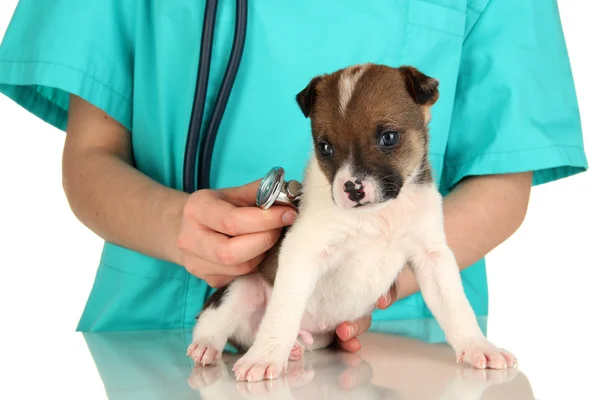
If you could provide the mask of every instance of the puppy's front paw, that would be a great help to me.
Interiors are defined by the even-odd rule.
[[[516,357],[506,350],[498,348],[488,341],[486,340],[480,340],[478,341],[470,342],[459,351],[457,355],[457,363],[465,362],[476,368],[481,369],[489,368],[492,369],[504,369],[516,366],[517,362]]]
[[[279,377],[287,366],[287,360],[290,353],[284,351],[280,346],[276,345],[271,346],[251,347],[249,351],[236,362],[233,369],[237,380],[253,382],[268,379],[270,380]]]
[[[211,365],[217,361],[221,359],[222,351],[218,349],[214,346],[206,341],[201,340],[197,340],[192,343],[188,348],[187,355],[191,357],[194,360],[195,364],[201,364],[202,366]]]

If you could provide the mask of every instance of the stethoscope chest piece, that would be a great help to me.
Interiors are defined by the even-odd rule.
[[[283,168],[279,167],[274,167],[268,172],[262,180],[259,186],[256,197],[256,203],[259,208],[264,209],[269,209],[273,204],[289,206],[297,208],[297,202],[301,193],[301,183],[295,180],[285,181],[285,174]]]

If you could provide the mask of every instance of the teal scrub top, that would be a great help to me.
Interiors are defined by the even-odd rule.
[[[314,76],[357,63],[372,62],[394,66],[411,65],[440,80],[440,98],[432,110],[430,157],[438,186],[444,196],[466,176],[534,171],[534,186],[570,176],[587,169],[576,94],[556,0],[315,0],[295,1],[249,1],[247,40],[240,68],[216,142],[211,177],[215,188],[241,185],[259,178],[274,165],[284,166],[289,178],[300,179],[312,146],[309,122],[295,104],[295,96]],[[136,168],[166,186],[181,189],[183,156],[194,91],[205,2],[196,0],[144,1],[98,0],[21,0],[0,46],[0,91],[39,118],[62,130],[66,128],[69,94],[75,94],[105,111],[131,132]],[[212,289],[181,267],[107,242],[100,260],[95,281],[77,330],[89,331],[189,328]],[[229,56],[235,21],[235,0],[223,0],[219,3],[207,104],[213,104]],[[419,292],[375,313],[373,329],[395,331],[393,321],[432,318]],[[489,310],[485,263],[483,259],[462,272],[464,290],[477,315],[484,318]],[[65,251],[77,251],[65,243]]]

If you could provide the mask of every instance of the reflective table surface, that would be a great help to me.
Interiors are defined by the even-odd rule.
[[[271,381],[249,383],[236,381],[230,369],[239,355],[227,353],[219,364],[211,367],[195,366],[185,353],[191,337],[189,330],[52,334],[42,336],[43,341],[9,351],[1,363],[10,366],[7,380],[0,384],[0,398],[33,398],[59,396],[63,399],[270,399],[485,399],[535,399],[532,388],[523,366],[504,370],[475,370],[466,365],[456,365],[453,351],[444,341],[441,331],[434,321],[374,322],[373,331],[361,336],[362,349],[355,354],[329,349],[306,353],[304,361],[290,362],[287,376]],[[377,332],[377,330],[389,332],[392,325],[396,327],[395,334]]]

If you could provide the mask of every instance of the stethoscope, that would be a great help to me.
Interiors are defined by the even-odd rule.
[[[233,43],[229,61],[217,96],[212,114],[208,120],[208,125],[200,144],[200,167],[196,169],[201,128],[205,105],[211,59],[212,47],[218,0],[206,0],[200,55],[195,91],[184,156],[183,177],[183,190],[191,194],[197,189],[208,189],[210,185],[210,169],[216,136],[237,74],[243,51],[246,34],[248,9],[247,0],[236,0],[236,22]],[[283,167],[273,167],[263,178],[259,186],[256,197],[256,205],[265,210],[275,204],[297,207],[301,189],[300,183],[296,181],[285,182]]]

